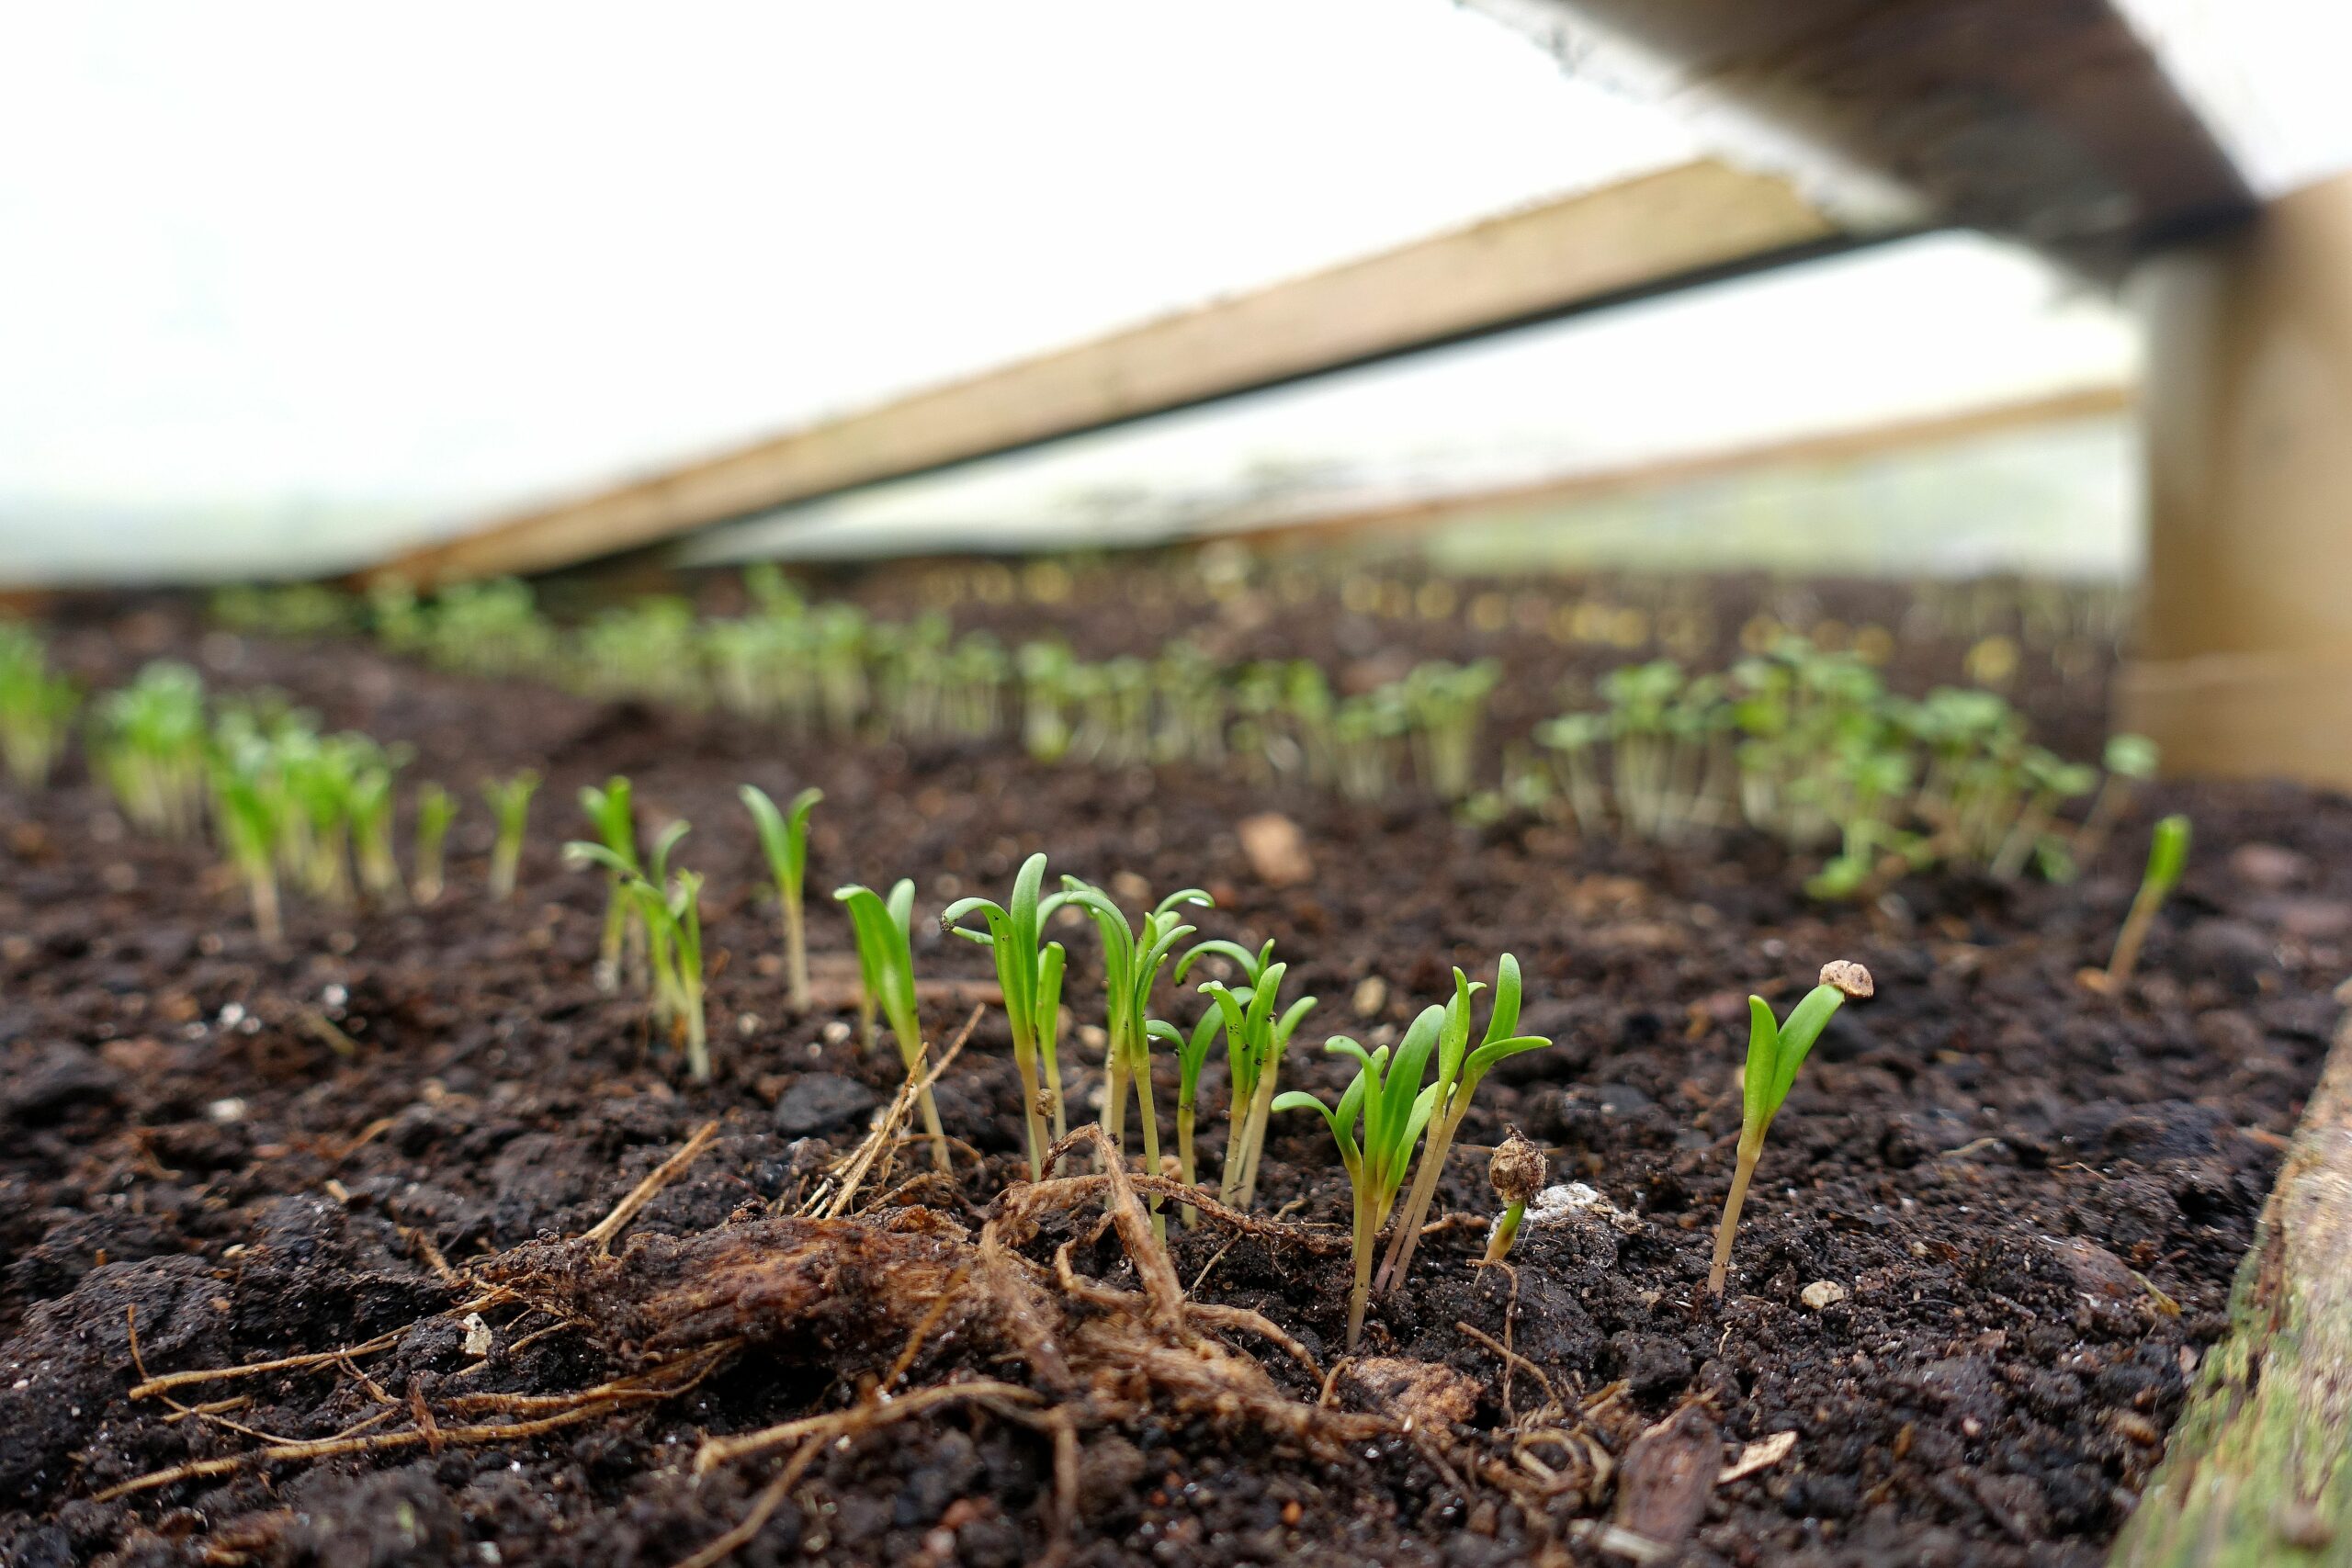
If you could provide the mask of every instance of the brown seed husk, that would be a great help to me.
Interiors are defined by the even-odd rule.
[[[1542,1189],[1548,1172],[1548,1162],[1542,1148],[1512,1128],[1505,1141],[1496,1148],[1490,1161],[1489,1179],[1497,1196],[1507,1205],[1529,1203]]]
[[[1874,982],[1869,971],[1860,964],[1849,960],[1837,960],[1824,965],[1819,976],[1819,983],[1835,988],[1850,999],[1865,999],[1874,995]]]

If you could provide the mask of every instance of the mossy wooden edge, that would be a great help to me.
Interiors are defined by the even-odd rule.
[[[2352,1565],[2352,1019],[2340,1028],[2233,1288],[2228,1332],[2210,1353],[2161,1464],[2114,1547],[2109,1568]]]

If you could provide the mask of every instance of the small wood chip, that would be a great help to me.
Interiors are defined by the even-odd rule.
[[[1726,1484],[1775,1465],[1787,1457],[1794,1449],[1798,1437],[1794,1430],[1776,1433],[1746,1444],[1737,1457],[1718,1476],[1717,1484]]]
[[[1702,1404],[1692,1402],[1647,1429],[1628,1448],[1622,1464],[1614,1524],[1619,1529],[1662,1548],[1672,1548],[1688,1538],[1700,1521],[1723,1466],[1723,1447],[1716,1424]]]

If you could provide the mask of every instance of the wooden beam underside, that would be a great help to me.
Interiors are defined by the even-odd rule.
[[[1221,538],[1276,543],[1365,533],[1411,532],[1468,516],[1568,505],[1648,492],[1767,468],[1849,462],[1897,451],[1962,443],[2007,431],[2121,414],[2134,405],[2133,389],[2109,383],[1871,425],[1766,441],[1715,451],[1681,455],[1504,487],[1430,496],[1301,518],[1217,535]]]
[[[1834,227],[1781,179],[1703,161],[1567,197],[815,424],[574,500],[535,509],[386,564],[368,575],[423,585],[510,573],[529,574],[642,547],[701,527],[888,479],[899,478],[1518,325],[1835,243]]]
[[[2022,239],[2107,274],[2141,249],[2251,215],[2255,199],[2226,155],[2110,0],[1517,0],[1496,10],[1520,17],[1552,8],[1671,62],[1696,91],[1713,93],[1851,162],[1892,177],[1923,197],[1940,220]]]

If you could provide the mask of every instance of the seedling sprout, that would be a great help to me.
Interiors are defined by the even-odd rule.
[[[1526,1207],[1543,1188],[1548,1163],[1541,1148],[1513,1129],[1492,1155],[1489,1167],[1489,1181],[1503,1209],[1492,1226],[1483,1263],[1502,1263],[1514,1244]]]
[[[608,857],[598,861],[608,865],[607,903],[594,978],[599,989],[610,992],[619,987],[625,960],[640,959],[649,934],[639,917],[640,902],[628,890],[628,878],[642,875],[630,782],[625,776],[615,775],[602,787],[582,785],[578,799]]]
[[[1199,1081],[1210,1044],[1225,1021],[1218,1007],[1213,1003],[1197,1021],[1190,1037],[1182,1035],[1173,1025],[1154,1019],[1147,1024],[1152,1038],[1166,1040],[1178,1054],[1180,1083],[1176,1117],[1179,1179],[1187,1187],[1197,1185],[1197,1165],[1194,1137]],[[1189,1228],[1198,1224],[1198,1208],[1187,1203],[1180,1205],[1180,1220]]]
[[[481,789],[494,818],[496,829],[488,880],[489,890],[493,900],[506,901],[514,893],[531,800],[541,780],[536,772],[526,768],[505,780],[486,780]]]
[[[1254,954],[1230,942],[1212,942],[1199,945],[1179,964],[1175,976],[1181,983],[1192,963],[1206,953],[1221,953],[1237,960],[1247,984],[1236,988],[1213,980],[1199,988],[1216,1003],[1214,1014],[1225,1030],[1230,1085],[1229,1126],[1220,1198],[1228,1204],[1247,1209],[1252,1202],[1267,1124],[1278,1081],[1280,1064],[1296,1027],[1317,1004],[1315,997],[1300,998],[1278,1014],[1275,1010],[1287,965],[1272,962],[1272,941]],[[1180,1115],[1190,1107],[1207,1042],[1198,1030],[1184,1048],[1193,1055]]]
[[[925,1076],[925,1052],[916,999],[910,933],[914,886],[909,879],[896,884],[888,901],[861,885],[838,888],[834,897],[849,908],[866,993],[891,1025],[909,1078],[921,1085]],[[919,1089],[919,1104],[938,1170],[953,1174],[945,1137],[931,1089],[926,1085]]]
[[[0,754],[19,788],[30,790],[45,784],[66,741],[80,698],[72,682],[48,672],[46,649],[38,635],[26,626],[0,622]]]
[[[810,1006],[810,987],[807,953],[803,902],[808,819],[813,807],[824,798],[821,790],[807,787],[795,795],[787,811],[780,811],[766,794],[752,784],[741,785],[740,795],[752,816],[778,894],[790,997],[794,1007],[805,1010]]]
[[[104,780],[133,826],[168,839],[194,838],[199,826],[206,785],[207,736],[203,682],[194,670],[177,662],[161,660],[148,664],[132,683],[107,694],[95,706],[91,758],[94,771]]]
[[[629,866],[606,845],[575,840],[565,845],[565,858],[570,864],[600,866],[608,873],[621,896],[630,900],[645,932],[651,1012],[656,1022],[669,1027],[673,1039],[683,1039],[692,1077],[707,1082],[711,1075],[704,1000],[706,978],[699,901],[703,877],[689,871],[670,872],[669,855],[690,829],[684,822],[672,822],[657,839],[641,870]]]
[[[392,841],[393,773],[390,766],[379,762],[362,766],[349,779],[345,793],[345,804],[359,886],[372,901],[383,905],[398,904],[405,891]]]
[[[1515,957],[1506,953],[1499,958],[1493,1006],[1487,1030],[1475,1051],[1468,1046],[1473,998],[1484,985],[1470,983],[1460,969],[1454,971],[1455,995],[1441,1012],[1435,1099],[1429,1145],[1384,1259],[1377,1288],[1385,1293],[1403,1282],[1454,1136],[1483,1078],[1498,1061],[1551,1044],[1549,1037],[1516,1034],[1521,998],[1521,974]]]
[[[2145,737],[2133,734],[2118,734],[2109,739],[2102,758],[2107,775],[2074,840],[2073,854],[2077,864],[2087,864],[2100,852],[2138,785],[2154,775],[2159,759],[2156,745]]]
[[[1064,876],[1064,901],[1085,909],[1094,918],[1103,946],[1106,991],[1106,1082],[1102,1125],[1113,1148],[1124,1154],[1124,1113],[1130,1085],[1137,1104],[1145,1170],[1159,1174],[1160,1154],[1149,1066],[1149,1011],[1152,993],[1160,971],[1194,928],[1182,922],[1178,910],[1187,906],[1214,907],[1209,895],[1198,889],[1182,889],[1159,902],[1136,930],[1105,894],[1074,877]],[[1164,1222],[1156,1198],[1152,1201],[1154,1230],[1164,1237]]]
[[[280,898],[274,861],[278,837],[277,818],[262,769],[264,760],[253,749],[225,749],[214,774],[215,812],[225,851],[247,890],[257,931],[265,943],[274,947],[283,941]]]
[[[458,810],[456,799],[438,783],[428,781],[418,787],[414,836],[414,869],[412,881],[412,895],[419,905],[436,903],[445,887],[446,840]]]
[[[882,997],[883,975],[864,941],[856,943],[860,975],[859,1014],[860,1051],[871,1053],[876,1041],[876,1027]],[[910,939],[914,883],[903,878],[894,885],[884,903],[885,909],[899,931]]]
[[[1784,1021],[1776,1021],[1769,1004],[1761,997],[1750,996],[1751,1036],[1743,1074],[1743,1119],[1734,1175],[1718,1231],[1708,1289],[1717,1298],[1724,1292],[1732,1247],[1743,1203],[1770,1126],[1792,1088],[1799,1066],[1845,998],[1868,998],[1875,990],[1871,975],[1861,964],[1842,959],[1823,966],[1818,985],[1802,999]]]
[[[1039,1179],[1047,1142],[1046,1125],[1046,1106],[1038,1073],[1041,1010],[1057,1010],[1062,949],[1058,943],[1040,943],[1042,921],[1069,897],[1064,893],[1040,897],[1047,856],[1037,852],[1023,863],[1006,905],[971,897],[950,905],[941,915],[942,929],[990,948],[1000,981],[1022,1089],[1031,1180]],[[968,930],[958,923],[976,913],[983,919],[985,930]],[[1053,1026],[1048,1021],[1044,1028],[1049,1037]]]
[[[2119,986],[2128,979],[2135,967],[2143,943],[2157,912],[2182,875],[2191,839],[2190,820],[2186,815],[2174,814],[2158,820],[2154,829],[2144,874],[2120,931],[2105,974],[2109,987]]]
[[[1438,1046],[1447,1009],[1431,1005],[1416,1019],[1392,1055],[1385,1044],[1368,1052],[1353,1039],[1333,1035],[1324,1049],[1357,1058],[1359,1070],[1336,1108],[1328,1107],[1309,1092],[1293,1090],[1281,1095],[1272,1102],[1274,1111],[1312,1109],[1324,1116],[1353,1189],[1353,1284],[1350,1293],[1347,1346],[1351,1352],[1359,1341],[1369,1299],[1375,1240],[1391,1213],[1415,1146],[1436,1107],[1441,1086],[1421,1087],[1421,1077]]]

